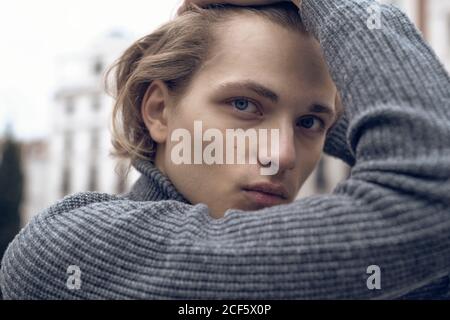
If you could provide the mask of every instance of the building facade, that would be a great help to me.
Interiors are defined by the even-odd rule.
[[[58,199],[65,195],[81,191],[99,191],[109,193],[123,193],[134,180],[133,172],[125,181],[123,176],[124,170],[124,164],[119,162],[110,155],[111,148],[110,127],[113,99],[105,93],[104,82],[105,69],[110,66],[130,44],[131,40],[122,33],[113,32],[104,37],[98,39],[92,47],[81,55],[60,60],[58,69],[60,72],[59,79],[60,86],[55,95],[54,119],[50,145],[51,188],[50,193],[50,199]]]
[[[28,142],[24,144],[24,164],[27,183],[24,202],[22,206],[22,224],[27,223],[32,216],[67,195],[83,191],[96,191],[110,193],[124,193],[137,178],[137,172],[131,170],[127,178],[124,178],[125,164],[110,156],[111,146],[110,123],[113,104],[113,99],[105,93],[104,78],[105,71],[132,42],[132,38],[121,32],[113,32],[96,39],[91,47],[81,53],[59,58],[56,63],[58,72],[57,78],[58,84],[54,97],[54,104],[52,108],[52,128],[48,138],[40,141]]]

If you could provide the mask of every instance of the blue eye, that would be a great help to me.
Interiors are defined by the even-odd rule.
[[[247,99],[243,98],[239,98],[231,101],[232,105],[237,109],[240,111],[251,113],[259,112],[258,111],[258,109],[256,105]]]
[[[320,126],[316,129],[319,130],[323,128],[324,128],[324,124],[322,120],[320,118],[313,116],[308,116],[299,120],[298,123],[301,126],[307,129],[310,129],[316,124]],[[315,122],[316,120],[316,123]]]

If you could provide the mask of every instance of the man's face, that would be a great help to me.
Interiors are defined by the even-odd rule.
[[[289,30],[257,16],[242,13],[217,29],[217,41],[208,59],[194,76],[185,94],[168,117],[169,136],[166,143],[158,145],[156,164],[170,179],[178,190],[193,204],[206,203],[210,209],[210,216],[217,218],[222,217],[227,209],[254,210],[274,205],[292,202],[303,184],[315,167],[321,155],[327,131],[334,121],[336,89],[329,75],[318,44],[311,36]],[[179,128],[186,128],[194,139],[194,121],[201,121],[203,133],[210,128],[218,129],[224,136],[224,160],[226,156],[225,138],[227,129],[269,129],[279,129],[279,148],[271,157],[272,161],[278,161],[277,174],[263,176],[260,169],[267,166],[258,161],[254,164],[225,164],[176,164],[172,158],[172,150],[180,141],[171,141],[170,133]],[[287,192],[284,197],[270,195],[262,191],[251,190],[256,184],[269,182],[283,187]],[[317,110],[331,108],[331,114],[311,111],[313,107]],[[258,148],[271,149],[270,144],[264,147],[259,140]],[[211,142],[203,141],[203,151]],[[247,140],[246,157],[250,153]],[[194,142],[192,142],[192,160],[194,156]]]

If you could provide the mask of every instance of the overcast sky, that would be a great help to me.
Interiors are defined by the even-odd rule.
[[[75,52],[81,52],[95,39],[111,30],[124,29],[137,38],[150,32],[173,16],[181,0],[128,0],[124,1],[110,0],[16,0],[12,1],[3,1],[0,7],[0,135],[3,134],[6,122],[12,122],[15,135],[26,140],[44,136],[48,133],[49,117],[52,95],[55,90],[55,70],[56,58]]]

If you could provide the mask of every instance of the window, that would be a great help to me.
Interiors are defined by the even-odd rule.
[[[325,171],[325,161],[323,157],[319,160],[316,170],[315,181],[315,183],[317,192],[322,193],[326,192],[327,186],[327,181]]]
[[[68,97],[66,100],[66,104],[65,109],[66,107],[66,112],[69,116],[70,115],[74,113],[74,98],[72,97]]]
[[[93,163],[90,165],[89,176],[88,191],[97,191],[98,185],[97,181],[98,181],[97,177],[98,173],[97,167],[95,163]]]
[[[126,167],[124,163],[121,162],[117,164],[116,169],[117,176],[116,185],[116,193],[118,194],[122,194],[125,192],[126,188]]]
[[[66,132],[64,135],[63,156],[63,166],[62,177],[61,190],[62,196],[64,196],[70,193],[71,189],[70,190],[71,182],[71,177],[70,162],[72,150],[72,146],[73,142],[72,140],[72,136],[70,132]]]
[[[93,129],[91,133],[91,151],[94,156],[96,156],[99,148],[99,129],[95,128],[97,129]]]
[[[72,151],[72,147],[73,143],[72,142],[72,136],[70,132],[66,132],[64,136],[64,153],[66,157],[69,157]]]
[[[99,95],[95,94],[94,96],[93,94],[92,101],[92,109],[95,111],[93,112],[98,112],[100,110],[101,104],[101,100]]]
[[[99,129],[96,128],[92,130],[91,135],[91,148],[90,152],[91,156],[89,167],[88,178],[89,176],[88,187],[89,191],[97,191],[98,187],[98,167],[97,169],[98,163],[99,141],[99,135],[100,137]]]
[[[95,75],[100,75],[103,71],[104,67],[103,63],[100,58],[97,58],[95,62],[93,67],[93,71]]]
[[[61,192],[63,197],[70,193],[71,175],[70,169],[69,169],[68,165],[64,164],[62,180]]]

